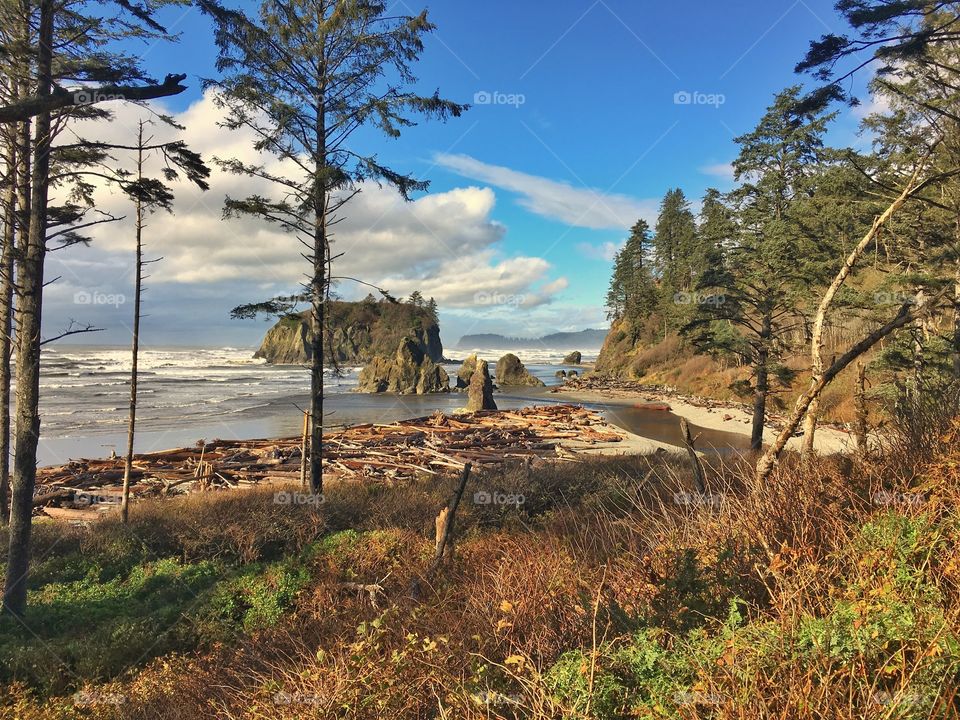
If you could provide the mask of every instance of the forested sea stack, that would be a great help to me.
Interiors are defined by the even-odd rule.
[[[371,296],[360,302],[331,302],[329,307],[330,335],[327,363],[362,365],[371,362],[375,357],[393,355],[402,339],[410,338],[424,355],[436,364],[443,360],[443,351],[435,305],[427,303],[377,301]],[[306,312],[281,318],[267,333],[255,356],[275,364],[300,364],[309,362],[311,355],[310,313]]]

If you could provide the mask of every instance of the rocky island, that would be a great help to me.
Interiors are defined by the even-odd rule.
[[[370,363],[378,356],[394,356],[403,338],[409,338],[423,355],[435,363],[443,361],[443,350],[438,323],[434,313],[427,307],[407,302],[377,301],[370,297],[360,302],[332,301],[329,306],[330,325],[333,329],[331,341],[327,350],[328,360],[340,364],[363,365]],[[311,360],[311,335],[309,311],[281,318],[267,333],[255,356],[273,364],[305,364]]]

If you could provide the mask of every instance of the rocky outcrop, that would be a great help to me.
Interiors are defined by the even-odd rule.
[[[488,363],[484,360],[477,360],[474,354],[474,370],[471,375],[468,393],[467,411],[475,412],[481,410],[496,410],[497,406],[493,398],[493,384],[489,372]]]
[[[579,365],[582,361],[582,356],[581,352],[577,351],[573,351],[564,357],[563,364],[570,365]]]
[[[424,394],[436,392],[449,392],[449,378],[445,370],[424,353],[417,342],[410,338],[402,338],[393,356],[377,356],[359,373],[358,392],[376,393],[389,392],[401,394]]]
[[[457,374],[456,387],[459,389],[467,389],[470,385],[472,376],[477,367],[478,359],[476,354],[470,354],[463,362]]]
[[[360,302],[331,302],[328,306],[330,334],[326,349],[325,365],[333,363],[361,365],[372,362],[375,357],[392,355],[403,338],[410,338],[429,359],[436,363],[442,362],[443,352],[439,327],[433,315],[425,308],[408,303],[376,302],[369,300]],[[312,356],[310,318],[309,311],[299,314],[282,318],[267,333],[255,356],[276,364],[301,364],[309,362]]]
[[[496,366],[496,382],[498,386],[526,386],[543,387],[546,385],[542,381],[530,374],[516,355],[509,353],[498,360]]]

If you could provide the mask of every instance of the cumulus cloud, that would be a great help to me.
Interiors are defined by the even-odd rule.
[[[486,183],[518,194],[520,205],[536,214],[574,226],[593,229],[625,229],[633,225],[639,217],[651,222],[656,219],[658,201],[637,199],[625,195],[605,192],[590,188],[581,188],[562,182],[483,162],[467,155],[440,153],[434,157],[438,165],[464,177]]]
[[[343,220],[333,227],[334,274],[365,280],[402,297],[415,290],[435,298],[441,307],[476,308],[476,293],[523,296],[525,308],[549,304],[566,286],[566,279],[554,277],[552,266],[540,257],[505,257],[501,247],[507,229],[491,217],[497,203],[494,189],[469,186],[428,194],[406,203],[393,189],[366,183],[343,212]],[[188,307],[202,292],[218,299],[216,313],[238,304],[296,290],[308,270],[299,239],[277,227],[252,218],[222,218],[223,197],[242,198],[255,193],[274,197],[277,191],[261,181],[213,170],[208,193],[184,183],[175,183],[174,213],[156,212],[147,219],[147,256],[163,256],[163,261],[151,266],[149,284],[158,295],[175,304],[184,297],[180,315],[212,313],[213,303]],[[132,284],[133,222],[129,199],[102,185],[97,190],[97,207],[125,219],[91,229],[92,246],[71,248],[55,254],[52,272],[62,276],[58,289],[51,292],[48,310],[56,316],[51,324],[59,324],[78,308],[70,306],[70,297],[82,291],[119,292]],[[227,132],[216,127],[219,111],[208,94],[174,118],[188,129],[179,136],[208,160],[217,157],[264,163],[273,173],[284,170],[275,159],[255,155],[251,137],[243,132]],[[148,116],[141,107],[117,105],[115,121],[77,127],[79,136],[132,144],[139,119]],[[343,280],[336,290],[349,299],[366,295],[368,288]],[[147,128],[156,141],[172,139],[176,132],[157,123]],[[132,152],[116,152],[117,161],[132,162]],[[159,161],[147,172],[159,170]]]

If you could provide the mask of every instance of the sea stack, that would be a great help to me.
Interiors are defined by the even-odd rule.
[[[471,382],[472,377],[477,367],[478,358],[475,353],[467,357],[463,362],[458,372],[457,376],[456,385],[457,389],[465,389],[469,387]]]
[[[358,392],[376,393],[393,392],[400,394],[424,394],[436,392],[449,392],[449,378],[445,370],[430,359],[413,339],[405,337],[400,342],[394,357],[378,356],[361,371],[358,384]]]
[[[475,362],[475,368],[472,374],[468,390],[468,400],[466,408],[470,413],[481,410],[496,410],[497,406],[493,398],[493,384],[489,372],[488,363],[484,360],[476,360],[476,356],[472,356]]]
[[[521,386],[546,387],[543,382],[529,373],[516,355],[509,353],[498,360],[496,367],[496,382],[498,386]]]
[[[577,365],[581,364],[582,360],[582,356],[581,352],[577,351],[573,351],[564,357],[563,364],[568,365]]]

